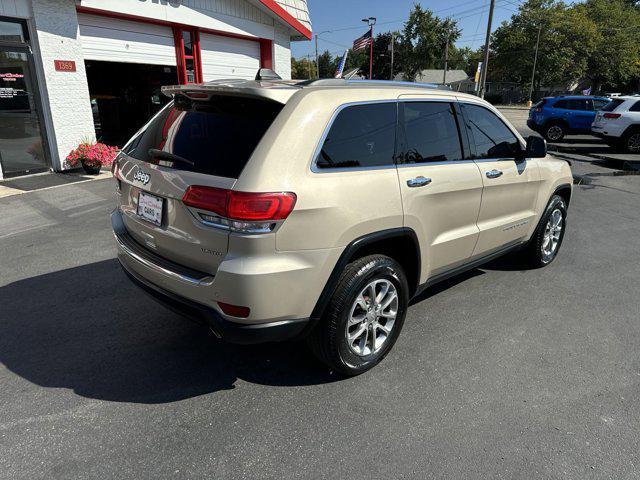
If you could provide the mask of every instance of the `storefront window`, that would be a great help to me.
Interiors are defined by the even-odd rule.
[[[4,177],[45,170],[47,169],[47,155],[44,148],[45,144],[42,133],[35,73],[28,44],[23,42],[27,38],[25,25],[20,22],[0,21],[0,164]]]
[[[23,32],[23,28],[20,23],[12,22],[0,21],[0,42],[24,42],[25,40]]]

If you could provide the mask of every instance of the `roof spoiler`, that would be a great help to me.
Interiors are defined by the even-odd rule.
[[[258,70],[258,71],[255,78],[256,81],[267,80],[282,80],[282,76],[281,78],[275,71],[266,68],[262,68]]]

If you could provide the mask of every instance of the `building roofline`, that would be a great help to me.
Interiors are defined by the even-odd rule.
[[[299,20],[294,17],[274,0],[258,0],[259,2],[276,15],[291,27],[307,39],[312,40],[312,31],[302,24]]]

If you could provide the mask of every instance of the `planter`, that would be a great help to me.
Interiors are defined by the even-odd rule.
[[[91,175],[96,175],[100,174],[101,166],[96,166],[90,165],[86,163],[83,160],[82,165],[82,166],[86,174]]]

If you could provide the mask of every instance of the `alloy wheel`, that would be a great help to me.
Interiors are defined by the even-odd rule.
[[[564,223],[563,216],[561,210],[556,208],[551,214],[545,227],[541,251],[544,262],[549,262],[555,255],[558,249]]]
[[[627,147],[629,151],[635,153],[640,152],[640,133],[635,133],[631,135],[630,135],[627,141]]]
[[[367,356],[378,352],[389,338],[395,323],[398,311],[398,293],[393,283],[385,279],[375,279],[365,286],[358,295],[352,305],[346,327],[346,339],[351,351],[360,356]]]
[[[547,131],[547,138],[551,141],[556,141],[563,137],[563,128],[557,125],[555,125],[550,127]]]

